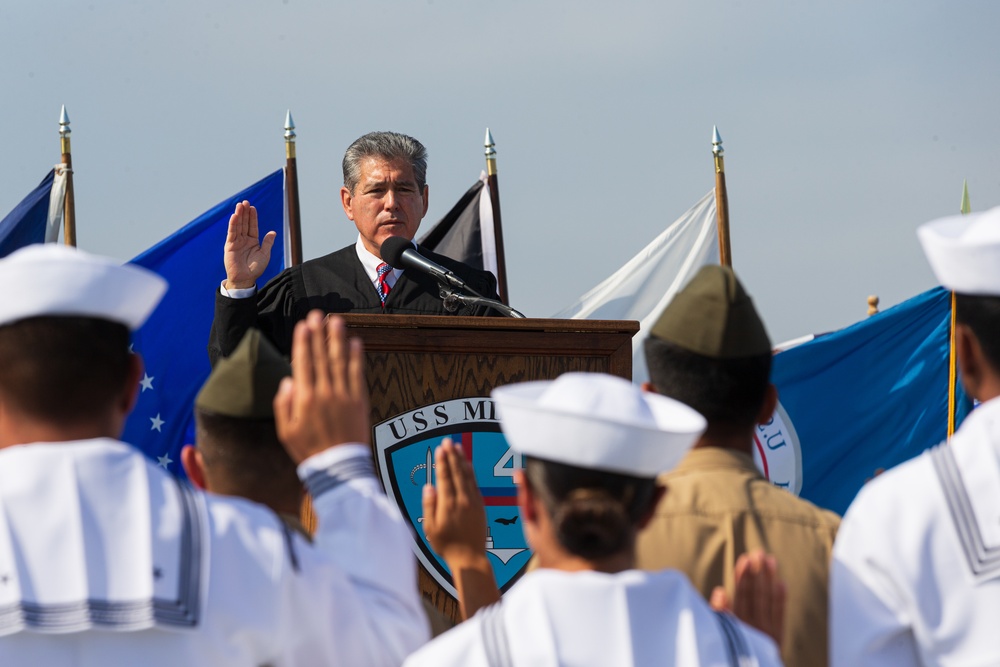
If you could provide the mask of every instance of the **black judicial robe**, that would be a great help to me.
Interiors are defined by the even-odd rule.
[[[460,306],[454,314],[447,312],[438,293],[438,285],[434,278],[410,269],[403,272],[387,297],[384,310],[377,293],[357,255],[355,243],[342,249],[287,269],[273,279],[253,297],[238,299],[226,297],[216,290],[215,312],[208,348],[211,363],[232,353],[249,328],[256,327],[287,357],[290,353],[294,325],[311,310],[318,309],[328,313],[408,314],[476,316],[497,315],[492,309],[482,306]],[[496,280],[492,273],[475,269],[421,247],[419,251],[422,255],[452,271],[474,290],[488,298],[498,299]]]

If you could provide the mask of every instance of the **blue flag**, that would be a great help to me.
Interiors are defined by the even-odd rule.
[[[259,281],[261,286],[284,268],[284,236],[283,171],[278,170],[245,190],[224,201],[131,261],[159,274],[170,283],[165,297],[143,327],[133,334],[133,350],[143,356],[145,371],[137,403],[126,424],[123,440],[137,447],[152,459],[175,474],[183,475],[179,453],[184,444],[192,444],[194,431],[193,406],[195,396],[211,371],[206,347],[214,314],[214,296],[224,278],[223,251],[228,229],[228,221],[239,201],[247,200],[257,208],[261,238],[268,231],[278,231],[267,269]]]
[[[951,292],[937,287],[856,324],[776,354],[771,378],[778,389],[781,409],[772,422],[785,421],[779,426],[773,423],[757,427],[757,450],[773,466],[786,468],[792,490],[816,504],[843,514],[863,484],[881,470],[890,468],[947,439],[949,405]],[[956,396],[956,425],[967,414],[972,404],[958,385]],[[799,478],[792,483],[791,465],[785,462],[797,448]],[[782,473],[768,476],[781,485]]]
[[[56,170],[50,170],[40,184],[11,211],[0,223],[0,259],[27,245],[45,242],[50,194]]]

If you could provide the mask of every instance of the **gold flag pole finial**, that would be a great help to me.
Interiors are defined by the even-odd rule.
[[[284,128],[284,136],[286,143],[286,158],[295,158],[295,139],[296,141],[295,125],[289,110],[287,110]]]
[[[712,150],[714,157],[716,173],[724,173],[724,149],[723,149],[721,136],[716,126],[713,126]]]
[[[72,131],[70,127],[70,120],[65,105],[62,104],[59,122],[59,132],[61,143],[61,153],[66,154],[71,154],[71,144],[70,135]]]
[[[295,126],[290,111],[287,109],[284,127],[284,134],[286,150],[285,187],[287,206],[288,236],[286,240],[288,245],[286,255],[289,266],[294,266],[302,263],[303,257],[301,235],[301,217],[297,173],[296,144]]]
[[[961,214],[968,214],[971,212],[971,208],[967,184],[967,180],[963,180],[963,191],[960,209]]]
[[[716,199],[719,254],[720,265],[732,267],[731,244],[730,240],[728,198],[726,187],[724,163],[724,151],[720,134],[716,126],[713,126],[712,150],[714,158],[716,177]]]
[[[59,130],[61,149],[61,164],[66,173],[66,187],[64,199],[64,241],[66,245],[76,246],[75,211],[75,200],[73,184],[73,176],[70,133],[71,135],[70,120],[65,105],[62,105],[59,122]]]
[[[490,195],[493,218],[494,238],[496,250],[497,274],[497,291],[502,303],[509,305],[509,299],[505,260],[505,254],[501,220],[500,204],[498,186],[497,154],[494,140],[489,128],[487,126],[484,142],[484,152],[487,168],[487,181]]]
[[[867,299],[868,308],[867,313],[868,317],[879,313],[879,309],[878,308],[880,300],[877,295],[870,295]]]
[[[487,176],[493,176],[497,175],[497,168],[496,159],[497,153],[495,149],[495,142],[489,129],[487,126],[484,142],[485,151],[484,152],[487,164]]]

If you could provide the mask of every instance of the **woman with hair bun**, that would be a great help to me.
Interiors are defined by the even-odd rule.
[[[516,473],[519,511],[526,536],[540,568],[524,576],[503,598],[411,655],[405,665],[451,665],[500,667],[530,665],[728,665],[743,667],[781,665],[778,651],[771,639],[726,613],[715,612],[679,571],[645,572],[633,569],[636,533],[648,521],[664,489],[656,484],[656,475],[675,466],[706,427],[700,414],[673,399],[646,393],[625,380],[604,374],[568,373],[555,380],[504,386],[493,391],[506,441],[523,459],[523,469]]]

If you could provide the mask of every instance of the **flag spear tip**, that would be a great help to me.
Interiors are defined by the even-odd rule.
[[[967,184],[967,179],[963,179],[963,191],[960,209],[961,214],[968,214],[971,212],[971,208]]]
[[[717,126],[713,125],[713,136],[712,141],[713,149],[713,153],[717,155],[722,155],[724,151],[722,147],[722,141],[721,136],[717,128]]]
[[[286,117],[284,127],[285,131],[284,136],[287,141],[294,141],[296,135],[294,122],[289,109],[286,112]]]
[[[487,126],[484,142],[484,146],[485,148],[484,153],[488,162],[488,165],[492,164],[494,166],[487,170],[490,175],[494,173],[496,156],[495,143],[489,128]]]
[[[61,110],[59,123],[60,127],[60,135],[63,136],[67,135],[71,133],[70,125],[70,121],[65,105],[62,105]]]

